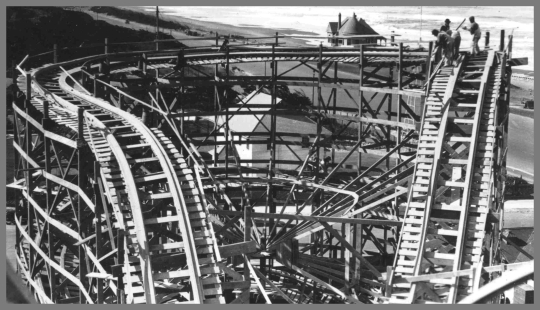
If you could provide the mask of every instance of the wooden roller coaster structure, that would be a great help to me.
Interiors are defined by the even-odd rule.
[[[134,304],[315,303],[457,303],[506,270],[517,269],[518,265],[500,265],[499,249],[505,177],[511,67],[511,41],[505,49],[503,33],[499,50],[487,48],[478,55],[461,52],[454,67],[442,67],[431,47],[413,49],[394,42],[391,46],[361,45],[356,48],[334,48],[282,47],[277,34],[271,47],[229,46],[223,51],[209,48],[112,52],[111,43],[105,45],[105,53],[60,60],[55,50],[53,64],[17,65],[19,90],[13,103],[14,119],[15,178],[8,186],[16,190],[16,244],[18,269],[22,279],[40,303]],[[240,132],[230,129],[230,121],[236,114],[267,119],[264,132]],[[283,87],[313,89],[314,99],[310,106],[277,101]],[[250,104],[251,97],[230,91],[234,87],[251,87],[270,96],[270,105]],[[277,119],[293,120],[292,115],[313,125],[313,132],[297,132],[277,127]],[[266,75],[235,75],[229,66],[245,63],[259,63]],[[212,102],[203,105],[190,103],[190,92],[210,89]],[[239,155],[238,147],[267,145],[253,160]],[[299,68],[307,69],[314,76],[305,76]],[[320,160],[329,152],[328,161]]]

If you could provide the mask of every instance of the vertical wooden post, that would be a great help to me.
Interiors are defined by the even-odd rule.
[[[82,170],[83,164],[83,154],[82,150],[84,138],[83,116],[84,110],[83,108],[78,108],[78,129],[77,144],[78,166],[77,164],[78,174],[77,178],[78,180],[78,186],[81,191],[83,189],[84,175],[85,175]],[[86,279],[85,253],[81,245],[78,246],[79,268],[79,279],[82,284],[83,282],[83,287],[85,287]],[[82,221],[83,201],[80,195],[78,195],[77,200],[77,224],[78,233],[81,238],[85,237],[83,233],[82,225]],[[79,290],[79,303],[81,304],[86,303],[86,299],[81,290]]]
[[[225,108],[226,115],[225,116],[225,149],[225,166],[226,168],[225,173],[225,177],[228,178],[229,162],[229,119],[228,98],[228,94],[226,90],[226,87],[223,88],[225,89],[224,96],[224,101],[222,106],[226,107]],[[225,77],[225,81],[228,82],[229,78],[229,47],[227,44],[226,49],[226,54]]]
[[[108,54],[108,38],[105,38],[104,41],[104,53],[107,54]]]
[[[276,32],[275,35],[275,46],[278,47],[279,46],[278,37],[278,32]]]
[[[333,91],[333,112],[334,116],[336,114],[337,104],[337,88],[334,88]],[[334,84],[338,85],[338,63],[336,60],[334,63]],[[331,152],[332,160],[332,165],[336,164],[335,163],[335,148],[332,148],[332,154]],[[334,126],[332,126],[333,130],[332,134],[334,135],[335,134],[334,130]]]
[[[503,30],[505,29],[501,30],[500,35],[500,42],[499,51],[502,52],[504,51],[505,35],[505,30]]]
[[[344,259],[345,257],[346,249],[343,243],[339,244],[341,245],[341,258]],[[344,236],[345,236],[346,226],[346,224],[342,224],[341,227],[341,235]]]
[[[214,154],[213,167],[217,167],[218,156],[217,147],[217,143],[218,130],[217,132],[218,124],[218,116],[217,114],[219,110],[218,98],[219,94],[217,85],[215,85],[214,88],[214,126],[215,128],[213,132],[214,140]],[[214,73],[214,80],[218,81],[218,64],[215,64]],[[218,43],[218,35],[216,32],[216,46]]]
[[[101,193],[98,184],[100,176],[100,166],[98,161],[94,161],[94,184],[95,201],[95,223],[96,245],[96,259],[100,260],[99,259],[102,253],[102,244],[101,240],[102,236],[101,232],[102,224],[101,220],[102,208],[100,197]],[[97,278],[97,304],[103,304],[103,279]]]
[[[363,97],[363,93],[362,89],[364,76],[364,62],[363,64],[364,56],[364,50],[363,45],[360,45],[359,56],[359,98],[358,115],[360,119],[362,117]],[[357,176],[361,175],[361,153],[358,148],[357,167]],[[362,123],[359,119],[358,124],[358,142],[362,141],[361,140],[362,132]]]
[[[177,95],[177,99],[179,104],[179,108],[181,109],[182,116],[180,120],[180,132],[182,136],[184,135],[185,131],[185,122],[184,117],[185,109],[183,105],[184,79],[185,78],[186,64],[184,56],[184,51],[182,48],[181,53],[181,63],[184,67],[184,68],[180,73],[180,83],[181,85],[179,91]],[[181,148],[181,155],[184,155],[184,148]],[[168,103],[164,103],[165,105]]]
[[[397,86],[398,90],[401,91],[402,89],[403,62],[403,42],[399,42],[399,48],[398,65]],[[403,102],[402,95],[398,93],[397,98],[397,121],[400,122],[402,121],[402,106],[401,106]],[[402,139],[402,128],[398,126],[396,128],[397,137],[396,138],[396,146],[400,144]],[[398,209],[399,209],[398,202],[398,197],[394,197],[394,207],[396,211],[396,214],[399,214]],[[398,157],[396,160],[396,165],[398,165],[402,162],[401,157],[401,147],[398,151]],[[384,226],[385,234],[388,227]],[[402,170],[400,168],[397,173],[398,173]],[[386,254],[384,259],[386,262]],[[395,192],[399,191],[396,188]],[[386,237],[385,240],[386,243]]]
[[[26,153],[29,158],[31,157],[31,145],[32,135],[29,120],[28,120],[30,113],[31,98],[32,94],[31,85],[31,74],[26,74],[26,86],[25,111],[27,116],[25,119],[25,143],[24,148]],[[28,235],[33,241],[34,237],[34,232],[33,225],[34,219],[33,214],[34,212],[33,207],[30,203],[29,199],[26,200],[27,212],[27,219]],[[32,175],[29,170],[30,166],[28,159],[24,159],[25,178],[27,190],[28,195],[33,198]],[[34,261],[35,251],[31,245],[29,248],[29,266],[35,266]],[[34,272],[31,269],[30,272]]]
[[[244,224],[245,228],[244,235],[244,241],[250,241],[251,239],[252,220],[251,217],[251,207],[247,203],[244,207]],[[244,281],[250,281],[250,271],[248,266],[244,261]],[[248,293],[250,289],[249,287],[245,289],[243,289],[248,291]],[[249,261],[249,257],[246,256],[246,261]],[[246,303],[250,303],[248,298],[247,297]],[[245,290],[244,292],[241,294],[244,294]]]
[[[361,254],[363,253],[362,249],[362,245],[363,225],[361,224],[354,224],[353,237],[353,244],[352,244],[357,251]],[[351,267],[353,271],[353,281],[356,282],[360,282],[361,274],[361,262],[358,258],[354,258],[352,262]],[[363,218],[363,214],[358,214],[354,216],[357,218]]]
[[[58,63],[58,59],[57,44],[54,44],[53,47],[53,63]]]
[[[508,54],[507,52],[508,57],[506,58],[511,59],[512,57],[512,51],[513,39],[513,35],[509,35],[508,48]]]
[[[98,86],[97,77],[95,73],[92,77],[93,81],[93,96],[96,97],[98,96]]]
[[[138,70],[142,70],[143,68],[143,56],[141,55],[139,55],[139,59],[137,63],[137,66]]]
[[[345,256],[344,263],[345,269],[344,280],[348,283],[350,283],[350,275],[351,269],[350,258],[351,254],[350,250],[346,249],[345,250]],[[345,225],[344,223],[345,229],[345,235],[343,236],[346,241],[350,244],[351,242],[351,225],[350,223],[346,223]]]
[[[426,63],[427,64],[426,71],[426,88],[425,92],[426,96],[427,99],[427,94],[429,91],[431,82],[430,77],[432,73],[432,68],[433,64],[431,60],[432,56],[433,46],[433,41],[430,41],[429,43],[428,56]],[[423,105],[421,108],[421,111],[423,111]],[[424,104],[423,102],[420,103]]]
[[[387,109],[387,120],[391,121],[392,107],[392,94],[388,94]],[[386,148],[386,152],[390,152],[390,144],[392,127],[390,125],[386,126],[387,129],[387,133],[386,137],[387,141]],[[389,64],[389,74],[388,81],[390,85],[389,88],[393,88],[392,85],[394,81],[393,80],[393,73],[394,69],[393,64]],[[390,168],[390,160],[389,156],[386,160],[386,166],[387,172]]]
[[[390,297],[392,293],[392,287],[393,271],[393,267],[391,266],[387,266],[386,281],[385,291],[385,295],[386,297]]]
[[[270,87],[271,91],[271,114],[270,143],[271,147],[270,154],[270,162],[268,175],[270,183],[268,183],[267,194],[268,201],[269,211],[272,214],[276,213],[276,208],[274,200],[275,196],[274,190],[272,182],[274,176],[276,156],[276,125],[276,105],[277,101],[276,96],[277,62],[275,59],[275,45],[272,45],[272,77],[271,79],[272,83]],[[275,222],[274,219],[269,219],[269,227],[273,227]],[[276,236],[276,230],[274,230],[269,238],[272,239]]]
[[[143,53],[142,58],[142,70],[145,75],[147,71],[147,57],[146,53]]]
[[[490,32],[488,31],[486,31],[485,38],[485,45],[484,49],[488,49],[489,47],[490,36]]]
[[[158,78],[159,80],[159,69],[155,68],[156,87],[155,91],[156,107],[156,108],[160,108],[160,92]],[[151,109],[150,108],[149,112],[151,115],[151,119],[149,123],[152,127],[156,127],[157,125],[157,113],[155,110]],[[164,104],[166,104],[165,101]]]
[[[85,89],[86,87],[87,77],[87,73],[86,75],[83,71],[83,73],[81,73],[81,84]],[[87,66],[83,66],[82,68],[85,72],[89,72],[88,68]]]
[[[50,143],[49,139],[44,134],[43,141],[45,160],[45,173],[51,173],[50,156]],[[51,203],[53,199],[52,192],[52,182],[47,178],[45,179],[46,189],[46,209],[49,215],[52,211]],[[49,268],[49,276],[50,298],[54,303],[56,299],[55,296],[55,288],[56,284],[55,269],[53,268]],[[44,130],[50,130],[49,109],[49,102],[44,99],[43,104],[44,109],[43,112],[42,125]],[[50,260],[54,260],[55,253],[53,251],[53,240],[49,221],[47,221],[46,229],[47,233],[47,240],[49,247],[48,256]]]
[[[320,85],[322,78],[322,44],[320,44],[319,47],[317,68],[318,72],[317,81],[317,110],[320,116],[321,112],[321,99],[322,97],[321,92],[322,90]],[[315,146],[315,152],[314,169],[315,171],[314,182],[317,183],[319,182],[320,170],[320,143]],[[319,234],[317,232],[314,236],[314,246],[311,251],[312,255],[317,255],[317,251],[322,249],[322,241]],[[312,210],[315,210],[319,208],[321,199],[322,191],[319,191],[313,198],[312,206]],[[314,141],[319,141],[322,130],[321,118],[319,116],[317,119],[317,136]]]
[[[118,278],[117,285],[117,304],[124,304],[125,302],[124,286],[122,268],[124,264],[124,255],[125,255],[124,251],[125,233],[123,229],[119,229],[117,233],[118,257],[118,264],[114,266],[113,275]]]
[[[14,135],[12,145],[16,143],[20,145],[20,135],[18,125],[18,114],[14,108],[13,110],[13,129]],[[19,191],[15,190],[14,193],[15,208],[16,207],[15,215],[19,220],[22,216],[22,200],[19,204]],[[14,162],[13,160],[14,173],[14,177],[18,179],[19,173],[19,169],[18,171],[20,157],[19,152],[14,151],[13,153]],[[21,257],[21,248],[19,245],[21,241],[21,234],[18,226],[16,226],[16,249],[17,257]],[[12,95],[12,106],[17,105],[15,88],[13,88]],[[16,263],[17,269],[15,270],[20,271],[20,266]]]
[[[158,39],[159,41],[159,8],[160,7],[156,6],[156,42],[155,47],[156,51],[159,51],[159,44]]]

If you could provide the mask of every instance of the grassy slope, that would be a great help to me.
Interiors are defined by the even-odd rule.
[[[56,43],[59,48],[86,46],[94,44],[102,44],[107,37],[110,42],[121,42],[150,41],[155,39],[155,33],[142,30],[136,31],[128,28],[111,25],[103,21],[96,21],[87,13],[62,9],[58,7],[7,7],[6,11],[7,25],[7,66],[9,70],[12,59],[19,62],[27,55],[34,55],[50,51]],[[70,58],[74,56],[92,53],[103,53],[103,47],[89,48],[72,51],[59,50],[59,60]],[[52,54],[44,55],[40,60],[44,62],[52,62]],[[182,46],[178,43],[166,43],[163,47]],[[163,38],[168,39],[172,37],[162,34]],[[115,47],[115,51],[119,51],[119,47]],[[133,46],[125,46],[128,48]],[[10,71],[7,76],[10,76]]]

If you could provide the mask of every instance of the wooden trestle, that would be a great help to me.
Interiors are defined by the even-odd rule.
[[[454,67],[442,67],[432,62],[431,52],[405,49],[401,43],[398,47],[363,46],[358,49],[288,48],[215,50],[109,53],[37,67],[17,78],[21,92],[14,103],[16,166],[15,181],[8,186],[17,190],[19,198],[16,214],[18,269],[40,303],[214,304],[233,303],[457,303],[482,285],[484,254],[482,246],[489,243],[489,265],[497,264],[497,229],[490,221],[502,208],[495,198],[502,195],[500,167],[504,168],[509,76],[506,51],[487,50],[476,57],[461,53]],[[234,112],[225,107],[229,95],[222,87],[232,85],[267,86],[272,100],[268,110]],[[313,87],[314,103],[308,109],[277,104],[277,86]],[[268,132],[244,133],[229,129],[231,115],[270,116]],[[188,87],[213,86],[214,111],[197,110],[184,99]],[[294,115],[309,118],[317,132],[311,133],[284,132],[277,125],[277,117]],[[230,76],[229,65],[247,62],[271,63],[271,74],[263,76]],[[268,158],[240,158],[239,144],[268,144]],[[214,120],[214,128],[208,132],[191,132],[186,124],[195,120]],[[358,64],[359,79],[338,77],[340,63]],[[309,67],[314,76],[292,76],[288,73],[299,67]],[[426,92],[404,88],[418,81],[426,85]],[[324,170],[320,163],[326,148],[332,160]],[[238,107],[257,108],[248,98],[240,98]],[[160,69],[170,70],[176,62],[185,68],[160,76]],[[174,102],[168,103],[162,93],[174,88]],[[353,107],[337,106],[338,98],[348,98]],[[290,158],[278,158],[278,146],[290,153]],[[281,67],[283,62],[298,62],[298,66]],[[215,154],[211,160],[201,155],[203,151]],[[408,101],[419,101],[420,111]],[[200,69],[208,65],[215,75]],[[220,63],[226,72],[218,75]],[[225,123],[216,122],[221,115]]]
[[[504,59],[492,49],[473,57],[461,54],[456,66],[438,68],[429,87],[419,140],[413,185],[404,217],[404,224],[393,269],[394,276],[402,279],[411,276],[427,275],[417,281],[393,281],[390,303],[454,303],[473,293],[479,286],[481,273],[473,276],[453,277],[448,272],[483,266],[483,248],[488,214],[492,206],[492,178],[496,137],[496,109],[501,83],[501,70]],[[438,250],[436,244],[441,242],[446,245]]]

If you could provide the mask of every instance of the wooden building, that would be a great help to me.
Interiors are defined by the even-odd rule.
[[[332,38],[335,37],[353,36],[364,35],[379,35],[373,28],[370,27],[364,19],[357,17],[354,12],[352,17],[347,17],[342,23],[341,17],[341,13],[338,14],[338,22],[329,22],[328,26],[327,26],[328,42],[335,46],[351,46],[368,43],[377,43],[377,40],[385,39],[384,37],[356,38]]]

